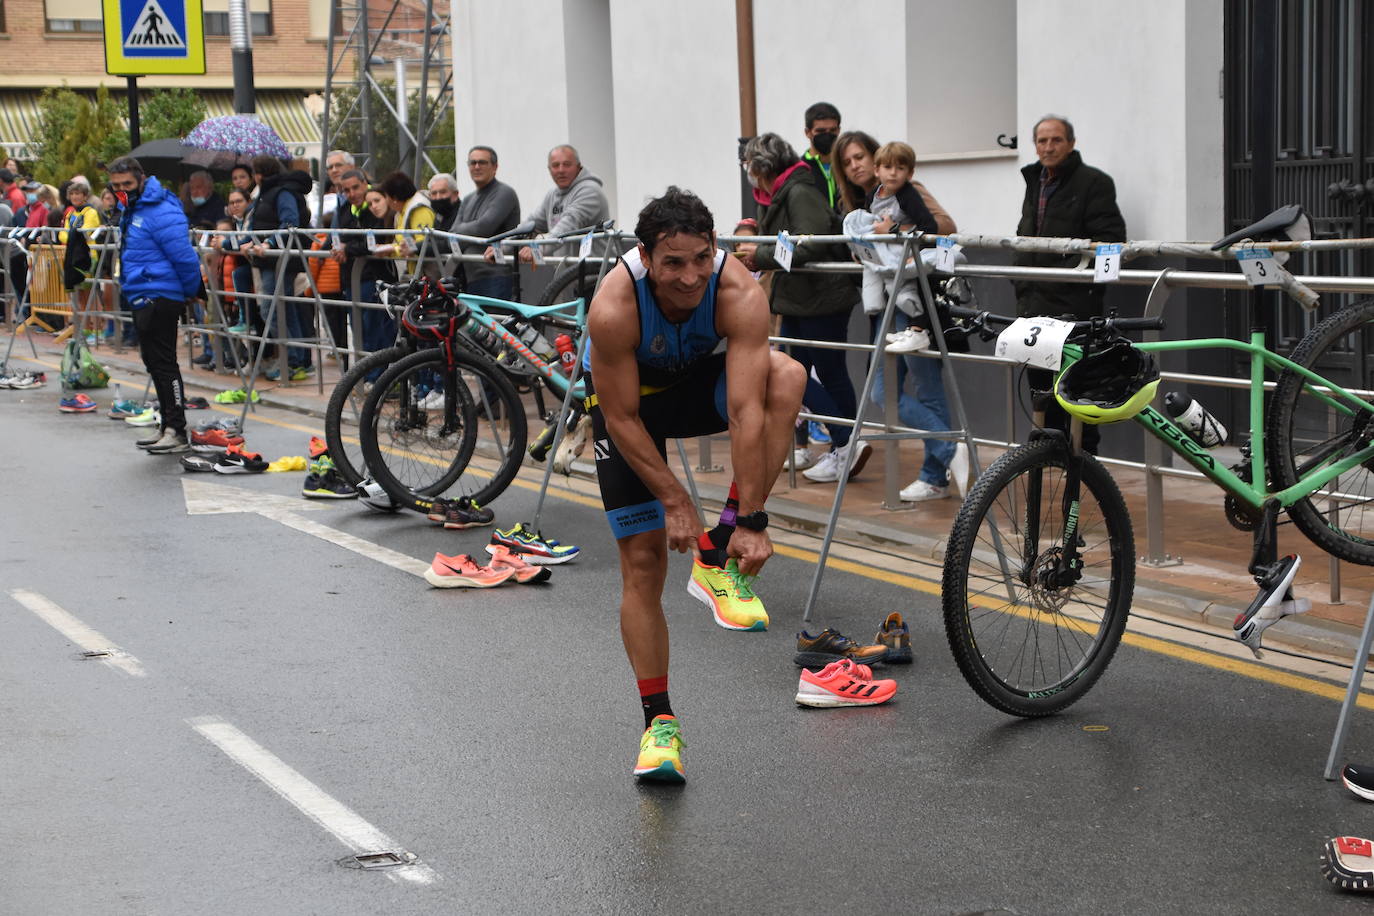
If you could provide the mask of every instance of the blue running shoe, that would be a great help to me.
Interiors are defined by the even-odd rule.
[[[142,413],[144,409],[142,405],[132,400],[126,399],[121,399],[114,402],[111,407],[108,415],[110,419],[117,420],[137,416]]]
[[[832,441],[830,436],[822,424],[815,421],[810,421],[809,424],[808,434],[811,442],[822,444],[827,444]]]

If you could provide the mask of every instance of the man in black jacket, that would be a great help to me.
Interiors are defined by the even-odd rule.
[[[1037,122],[1033,131],[1038,161],[1021,169],[1026,187],[1017,235],[1026,236],[1085,238],[1100,242],[1126,241],[1126,225],[1117,204],[1113,179],[1101,170],[1084,164],[1075,148],[1075,135],[1071,123],[1058,115],[1047,115]],[[1070,315],[1079,320],[1102,314],[1105,288],[1099,284],[1046,283],[1025,281],[1016,283],[1019,315]],[[1024,266],[1071,267],[1078,263],[1079,255],[1017,253],[1013,263]]]
[[[1021,169],[1027,185],[1017,235],[1090,239],[1101,243],[1126,241],[1125,221],[1117,205],[1114,182],[1105,172],[1085,164],[1075,148],[1075,135],[1071,123],[1060,115],[1046,115],[1036,123],[1033,133],[1038,161]],[[1103,314],[1105,285],[1021,281],[1015,283],[1019,315],[1063,317],[1079,320]],[[1020,266],[1073,267],[1079,262],[1080,256],[1018,252],[1013,263]],[[1046,411],[1046,426],[1068,430],[1068,417],[1051,398]],[[1028,376],[1032,389],[1046,390],[1054,383],[1051,371],[1030,369]],[[1083,448],[1095,454],[1100,434],[1096,426],[1084,427]]]

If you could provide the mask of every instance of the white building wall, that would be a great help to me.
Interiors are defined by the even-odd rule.
[[[1047,110],[1072,118],[1084,160],[1113,175],[1131,236],[1139,238],[1213,238],[1221,229],[1222,131],[1218,82],[1222,56],[1221,0],[1162,0],[1146,5],[1104,4],[1086,0],[971,0],[956,4],[922,0],[869,0],[842,16],[832,0],[754,0],[758,129],[778,132],[802,151],[804,109],[815,100],[832,101],[843,113],[843,128],[867,130],[880,140],[905,139],[918,150],[918,173],[966,232],[1013,233],[1025,187],[1017,169],[1034,160],[1031,126]],[[589,167],[604,178],[619,224],[630,228],[643,201],[673,182],[701,194],[726,232],[740,215],[737,146],[739,119],[734,9],[732,0],[699,0],[691,4],[642,3],[635,0],[540,0],[486,5],[460,0],[453,6],[458,146],[489,143],[501,153],[501,177],[516,188],[527,211],[550,187],[544,160],[549,146],[572,139]],[[1020,136],[1015,154],[996,147],[997,133]]]

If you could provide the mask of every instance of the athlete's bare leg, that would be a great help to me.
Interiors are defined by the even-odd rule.
[[[659,529],[627,536],[618,541],[622,577],[621,632],[626,652],[637,680],[667,676],[669,661],[669,643],[668,630],[662,606],[662,597],[667,573],[667,544],[665,530]]]

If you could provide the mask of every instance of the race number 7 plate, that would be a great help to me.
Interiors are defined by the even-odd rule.
[[[1281,285],[1280,269],[1270,250],[1263,248],[1251,248],[1237,251],[1236,256],[1249,286]]]
[[[1063,345],[1073,328],[1073,323],[1047,317],[1020,317],[999,334],[995,349],[995,355],[1035,368],[1055,370],[1060,367]]]

